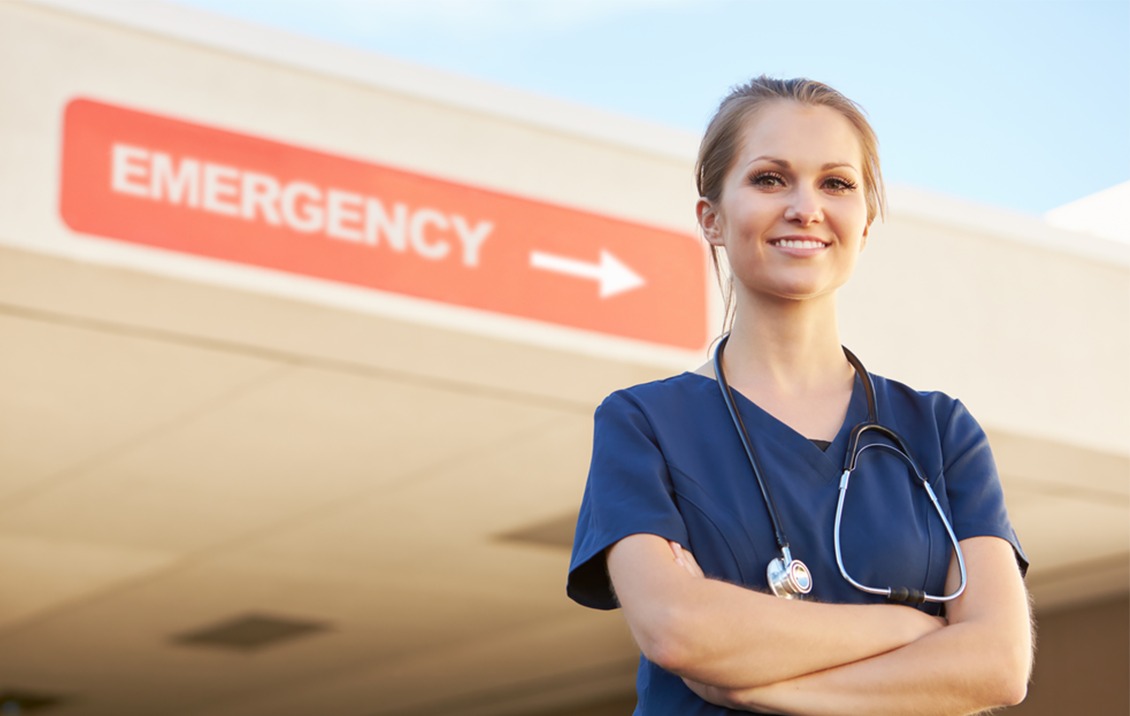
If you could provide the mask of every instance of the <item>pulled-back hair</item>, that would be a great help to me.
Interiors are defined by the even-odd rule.
[[[746,121],[767,103],[779,100],[789,100],[808,106],[826,106],[839,112],[853,125],[860,141],[863,157],[862,175],[867,208],[868,224],[885,212],[885,198],[876,135],[860,106],[828,85],[807,78],[777,79],[762,75],[732,89],[722,101],[708,126],[701,142],[695,168],[696,183],[700,196],[714,202],[719,200],[724,179],[738,154]]]

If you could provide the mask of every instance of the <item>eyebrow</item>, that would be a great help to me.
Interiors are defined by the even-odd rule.
[[[783,168],[791,168],[791,164],[788,161],[767,155],[763,155],[751,160],[750,165],[758,161],[765,160],[770,162]],[[859,171],[854,165],[849,162],[831,162],[823,164],[820,170],[825,171],[836,168],[847,167]]]

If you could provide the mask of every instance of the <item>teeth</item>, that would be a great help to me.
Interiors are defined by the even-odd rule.
[[[824,244],[820,241],[806,240],[780,240],[775,243],[779,246],[787,248],[803,249],[818,248],[823,248]]]

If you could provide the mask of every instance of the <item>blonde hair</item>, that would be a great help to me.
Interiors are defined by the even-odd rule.
[[[746,122],[767,103],[786,100],[810,106],[825,106],[837,111],[851,123],[859,139],[863,157],[862,175],[868,226],[877,217],[885,216],[886,201],[878,150],[878,139],[863,110],[859,105],[828,85],[807,78],[777,79],[762,75],[742,85],[734,87],[722,101],[707,127],[700,145],[695,167],[696,185],[700,196],[714,204],[720,200],[725,177],[731,169],[739,151]],[[730,326],[733,318],[733,291],[729,279],[723,279],[721,267],[721,247],[711,246],[716,274],[725,294],[724,326]]]

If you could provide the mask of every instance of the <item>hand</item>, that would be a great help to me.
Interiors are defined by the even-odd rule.
[[[674,541],[668,541],[672,550],[676,564],[682,567],[692,576],[700,578],[704,578],[704,574],[691,553],[683,548],[680,544]]]

